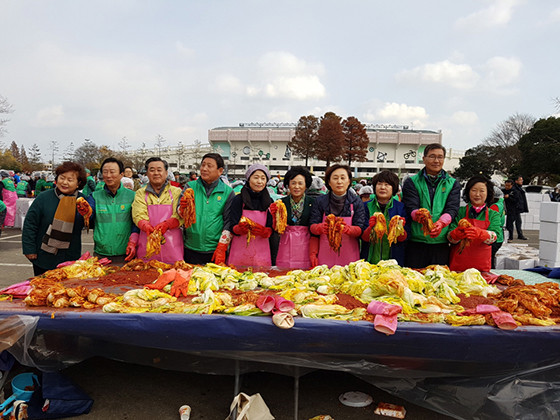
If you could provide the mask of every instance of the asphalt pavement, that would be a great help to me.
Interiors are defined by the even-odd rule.
[[[186,404],[192,407],[191,419],[217,420],[226,418],[236,385],[234,376],[201,374],[143,366],[122,361],[96,357],[71,366],[62,371],[95,400],[91,412],[79,417],[91,420],[133,419],[137,420],[162,419],[179,419],[179,407]],[[408,402],[385,392],[368,383],[348,373],[332,371],[315,371],[302,376],[297,380],[291,376],[262,372],[242,374],[238,389],[248,394],[260,393],[276,419],[293,419],[297,394],[298,420],[309,419],[318,415],[329,415],[338,420],[360,420],[389,418],[375,415],[373,411],[378,402],[386,402],[405,406],[407,411],[406,418],[413,420],[443,420],[451,418]],[[21,229],[4,229],[0,238],[0,288],[25,280],[33,275],[32,266],[21,252]],[[361,391],[373,397],[373,404],[364,408],[346,407],[338,399],[341,394],[350,391]],[[83,251],[93,251],[93,232],[83,232]],[[529,246],[538,247],[538,231],[526,231],[529,241],[522,241]],[[9,374],[7,384],[14,375],[30,369],[17,363]],[[8,386],[4,386],[5,395],[12,393]]]

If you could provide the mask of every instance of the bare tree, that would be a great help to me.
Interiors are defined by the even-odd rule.
[[[13,108],[11,104],[8,102],[6,98],[0,95],[0,137],[4,135],[7,131],[5,127],[5,126],[9,121],[9,119],[4,118],[3,119],[2,114],[8,114],[13,112]]]
[[[120,140],[118,144],[121,149],[123,154],[126,154],[129,147],[128,141],[126,136],[123,136],[121,140]]]
[[[498,125],[483,142],[485,145],[505,148],[516,145],[522,136],[530,131],[536,121],[535,118],[528,114],[522,114],[516,113],[500,123]]]
[[[307,116],[301,116],[295,130],[295,135],[291,140],[288,147],[297,155],[305,158],[305,166],[308,166],[308,160],[313,157],[315,157],[315,151],[317,139],[317,134],[319,126],[319,122],[318,118],[312,115]]]
[[[369,140],[365,126],[355,117],[351,116],[344,120],[342,124],[344,135],[344,140],[343,153],[348,162],[348,166],[351,166],[352,161],[362,162],[367,161],[367,156]]]
[[[341,117],[332,112],[327,112],[321,119],[318,134],[316,153],[318,159],[326,161],[326,166],[329,167],[331,162],[336,162],[341,160],[343,156],[343,149],[344,135],[341,123]]]
[[[156,137],[155,141],[158,152],[158,157],[161,157],[161,153],[162,149],[164,146],[165,141],[164,137],[159,134]]]

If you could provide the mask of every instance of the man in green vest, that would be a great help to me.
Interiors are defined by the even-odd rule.
[[[87,199],[93,211],[90,221],[90,227],[94,227],[94,255],[102,258],[107,257],[115,264],[121,264],[135,257],[139,229],[132,223],[131,207],[135,197],[135,192],[121,185],[121,180],[124,174],[124,164],[116,158],[110,157],[104,160],[101,166],[101,170],[105,184],[103,189],[94,191]]]
[[[217,153],[209,153],[203,156],[200,171],[200,177],[187,183],[181,197],[187,188],[192,188],[194,192],[196,218],[196,222],[186,229],[183,234],[184,242],[184,259],[187,263],[196,264],[205,264],[213,261],[219,264],[225,262],[227,249],[232,236],[226,215],[228,215],[232,200],[235,195],[232,188],[221,179],[224,169],[224,161],[221,155]],[[185,202],[183,197],[179,204],[178,214],[184,218]]]
[[[20,176],[20,180],[16,185],[16,191],[18,198],[23,198],[27,197],[27,195],[28,181],[29,177],[25,175]]]
[[[433,143],[425,147],[424,151],[423,160],[425,167],[415,175],[406,179],[403,185],[402,200],[407,212],[411,228],[411,233],[408,241],[405,258],[405,266],[413,268],[422,268],[432,264],[449,265],[449,244],[447,238],[448,226],[457,215],[460,204],[460,194],[461,188],[459,182],[448,175],[446,171],[442,169],[446,153],[446,149],[441,144]],[[429,234],[424,235],[422,226],[417,217],[417,213],[420,208],[429,210],[434,224]]]

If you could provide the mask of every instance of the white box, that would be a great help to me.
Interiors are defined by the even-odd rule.
[[[543,259],[551,261],[556,261],[560,260],[560,243],[556,242],[540,240],[539,243],[539,255],[540,259]]]
[[[539,265],[542,266],[553,268],[556,267],[560,267],[560,260],[558,261],[552,261],[544,259],[540,259],[539,261]]]
[[[540,221],[555,222],[560,222],[560,202],[542,202],[540,209]]]
[[[553,242],[560,242],[560,223],[548,222],[543,221],[540,225],[539,238],[541,240]]]
[[[505,269],[505,261],[507,257],[503,256],[496,256],[495,259],[495,269],[500,270]]]
[[[505,260],[505,269],[509,269],[522,270],[528,268],[534,268],[538,260],[529,258],[523,259],[517,259],[506,257]]]

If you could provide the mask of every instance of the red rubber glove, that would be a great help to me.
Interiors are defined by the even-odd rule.
[[[179,220],[175,218],[171,217],[171,218],[167,219],[155,226],[155,229],[161,231],[162,234],[165,234],[167,230],[172,229],[178,228],[180,224]]]
[[[273,202],[269,207],[269,209],[270,213],[274,216],[276,214],[277,210],[277,206],[276,202]]]
[[[152,226],[148,220],[140,220],[137,225],[138,225],[138,228],[143,231],[147,234],[149,235],[150,234],[154,231],[154,227]]]
[[[359,238],[362,233],[361,227],[357,226],[349,225],[345,225],[342,233],[347,235],[353,238]]]
[[[407,235],[406,231],[404,232],[398,237],[397,236],[397,241],[399,242],[403,242],[407,239]]]
[[[80,205],[76,206],[76,208],[79,214],[83,217],[84,217],[89,214],[91,214],[92,209],[90,205],[87,201],[85,201]]]
[[[270,237],[272,233],[272,229],[267,227],[265,227],[259,224],[257,224],[252,228],[251,232],[256,236],[259,236],[263,238],[268,238]]]
[[[148,284],[143,287],[145,287],[149,289],[154,289],[163,290],[164,287],[170,283],[173,282],[177,274],[177,273],[176,269],[171,269],[163,272],[154,283]]]
[[[328,227],[327,222],[323,222],[323,223],[314,224],[310,226],[310,230],[312,234],[316,235],[327,234],[328,232]]]
[[[248,233],[249,229],[249,225],[245,222],[241,222],[233,227],[233,232],[238,235],[245,235]]]
[[[434,238],[440,235],[442,230],[446,225],[442,222],[438,220],[438,221],[434,223],[433,227],[430,232],[429,234],[431,238]]]
[[[465,230],[465,234],[468,239],[472,240],[477,239],[481,241],[485,241],[489,239],[490,239],[490,235],[488,231],[480,228],[476,227],[473,226],[466,229]]]
[[[465,231],[466,230],[457,228],[453,230],[448,234],[448,235],[450,239],[454,242],[458,242],[465,238],[466,236]]]
[[[131,241],[129,241],[127,245],[126,252],[125,261],[131,261],[136,255],[136,243]]]
[[[365,231],[363,232],[362,236],[362,240],[369,242],[370,240],[371,231],[374,227],[377,221],[377,217],[374,215],[372,215],[369,220],[369,224]]]
[[[181,269],[177,269],[177,273],[173,282],[170,293],[172,296],[179,297],[181,294],[186,297],[188,293],[189,284],[193,269],[186,271]]]
[[[311,268],[316,267],[318,264],[319,241],[319,238],[315,237],[311,237],[309,243],[309,257],[311,265]]]
[[[228,248],[228,244],[224,243],[218,243],[217,247],[213,254],[212,258],[211,262],[212,261],[217,264],[225,264],[226,258],[226,253]]]

